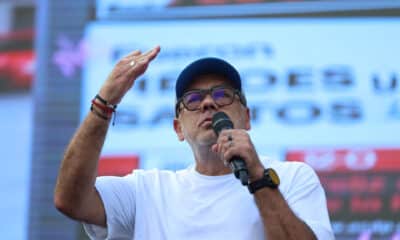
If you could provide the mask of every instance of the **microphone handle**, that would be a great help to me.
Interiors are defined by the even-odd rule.
[[[248,171],[245,163],[244,160],[239,157],[235,156],[234,156],[232,160],[230,162],[230,166],[236,178],[239,179],[244,186],[248,185]]]

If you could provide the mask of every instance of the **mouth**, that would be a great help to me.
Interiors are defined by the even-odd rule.
[[[204,121],[202,124],[203,127],[207,128],[211,128],[212,126],[212,122],[207,120],[208,121]]]
[[[204,127],[208,128],[212,126],[212,118],[210,117],[211,118],[206,118],[199,123],[199,125],[200,127]]]

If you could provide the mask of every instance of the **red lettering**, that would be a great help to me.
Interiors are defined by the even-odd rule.
[[[226,0],[197,0],[197,3],[200,5],[206,5],[221,4],[225,4],[229,2]]]
[[[350,190],[355,193],[361,193],[365,191],[368,187],[368,180],[366,176],[352,176],[350,179],[349,184],[348,182]]]
[[[352,212],[363,213],[376,213],[380,211],[382,207],[382,203],[380,198],[378,197],[363,197],[355,196],[351,198],[350,205]]]
[[[329,191],[333,193],[344,193],[348,191],[348,182],[343,178],[337,178],[335,179],[330,179],[329,182],[328,180],[326,185],[328,189],[328,191]]]
[[[371,193],[382,193],[385,186],[385,178],[380,176],[376,176],[371,179],[368,190]]]
[[[400,194],[394,194],[396,195],[392,196],[390,206],[392,211],[396,212],[400,211]]]
[[[341,210],[343,206],[343,202],[342,199],[338,198],[328,198],[327,201],[327,205],[330,213],[332,214],[336,213]]]

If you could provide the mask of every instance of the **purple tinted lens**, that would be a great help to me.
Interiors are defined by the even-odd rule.
[[[234,94],[230,89],[222,88],[220,89],[216,89],[212,92],[212,96],[215,102],[220,106],[228,105],[232,103]]]
[[[197,104],[201,103],[202,99],[203,98],[201,93],[197,92],[193,92],[186,95],[183,100],[185,105],[190,108],[192,107],[196,107]]]
[[[226,95],[226,94],[224,89],[215,89],[212,93],[212,98],[216,101],[217,101],[227,96]]]

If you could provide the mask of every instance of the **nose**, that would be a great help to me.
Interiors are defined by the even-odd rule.
[[[213,99],[210,94],[206,94],[206,95],[202,101],[200,107],[201,111],[204,112],[208,110],[216,110],[218,107],[214,100]]]

